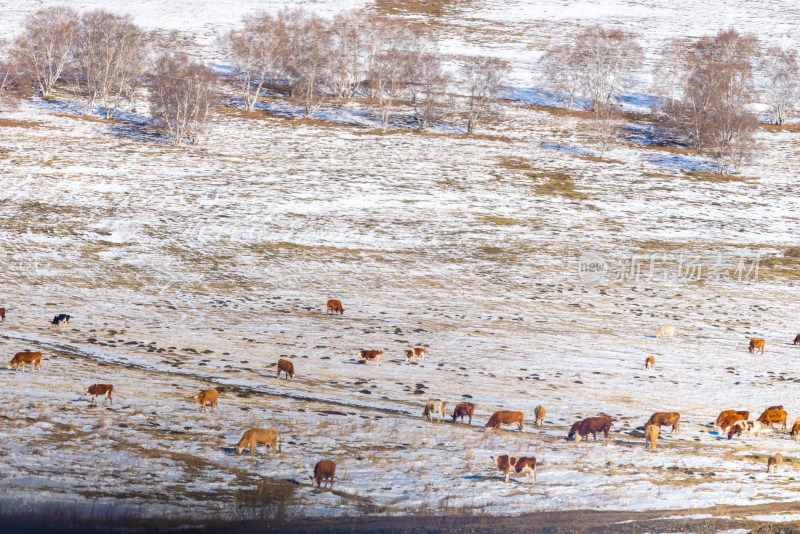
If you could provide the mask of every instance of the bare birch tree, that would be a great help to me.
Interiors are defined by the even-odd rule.
[[[573,43],[555,47],[545,53],[539,61],[540,74],[547,87],[555,92],[564,105],[564,108],[570,111],[573,109],[583,79],[579,64],[579,58],[575,44]]]
[[[433,52],[423,52],[415,58],[411,68],[412,81],[409,85],[410,99],[410,104],[413,110],[412,119],[418,131],[422,132],[427,129],[446,114],[446,106],[448,102],[447,93],[451,81],[450,77],[443,69],[441,54]]]
[[[122,99],[129,96],[137,86],[144,68],[145,58],[145,36],[142,30],[134,24],[130,15],[116,15],[103,10],[95,10],[80,16],[77,29],[77,43],[75,48],[73,81],[76,93],[84,100],[84,113],[90,114],[97,102],[103,106],[106,118],[112,117]]]
[[[287,32],[287,42],[282,58],[290,89],[290,97],[303,108],[306,118],[312,118],[326,98],[329,78],[328,67],[328,51],[330,44],[330,35],[328,25],[317,15],[299,9],[282,14]]]
[[[212,107],[219,102],[219,93],[217,88],[218,76],[204,64],[192,61],[184,53],[166,52],[156,59],[151,80],[149,98],[152,116],[155,125],[171,138],[174,145],[179,145],[184,141],[194,144],[199,143],[200,136],[205,132],[212,119]]]
[[[15,62],[16,58],[9,53],[10,46],[8,41],[0,40],[0,111],[14,109],[22,98],[28,95],[30,87],[30,81],[24,74],[24,69]]]
[[[791,113],[797,109],[797,101],[800,94],[800,66],[797,51],[778,47],[770,47],[761,58],[758,67],[763,80],[763,95],[773,114],[773,122],[781,126]]]
[[[327,69],[330,75],[331,92],[335,98],[350,98],[359,92],[368,70],[371,59],[370,37],[369,30],[372,16],[365,12],[356,10],[338,14],[333,20],[331,27],[330,46],[328,50],[328,64]]]
[[[474,57],[467,60],[461,71],[466,83],[468,94],[465,112],[466,117],[467,133],[472,134],[474,130],[493,110],[494,97],[500,88],[510,69],[508,62],[496,58]]]
[[[386,17],[373,22],[373,26],[376,30],[372,42],[375,52],[371,59],[368,74],[368,84],[369,92],[376,101],[378,109],[378,114],[383,130],[387,130],[390,118],[399,99],[411,80],[414,61],[418,54],[417,50],[419,46],[420,36],[416,27],[402,24]]]
[[[692,46],[689,52],[685,87],[681,96],[667,112],[673,125],[685,133],[689,142],[702,153],[706,153],[714,159],[719,173],[726,174],[736,169],[751,157],[756,146],[753,133],[758,123],[750,109],[754,100],[753,75],[753,63],[758,50],[758,39],[752,34],[743,35],[732,29],[719,32],[716,36],[703,37]]]
[[[580,33],[576,38],[577,67],[581,73],[584,87],[595,111],[609,106],[614,96],[633,82],[634,68],[641,60],[642,50],[634,34],[618,30],[607,30],[598,26],[593,26]]]
[[[23,33],[14,41],[13,54],[17,63],[27,72],[42,96],[49,97],[55,85],[61,78],[73,54],[76,41],[77,11],[65,6],[53,6],[36,11],[25,20]]]
[[[281,48],[286,45],[286,35],[279,20],[265,12],[243,18],[243,29],[232,30],[219,39],[218,43],[226,59],[231,63],[239,91],[247,111],[253,111],[264,86],[275,78]]]

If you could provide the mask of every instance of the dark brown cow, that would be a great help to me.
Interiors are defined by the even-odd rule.
[[[327,479],[330,483],[329,487],[332,488],[333,481],[336,467],[334,462],[329,460],[322,460],[315,465],[314,471],[314,475],[309,477],[311,478],[313,487],[321,487]]]
[[[4,308],[0,308],[0,322],[5,322],[6,314],[6,309]],[[798,336],[799,338],[800,336],[800,335]]]
[[[796,345],[800,345],[800,334],[798,334],[795,338],[793,344]]]
[[[597,440],[596,433],[599,431],[603,431],[605,440],[609,439],[609,433],[612,421],[610,416],[600,416],[596,417],[591,417],[575,423],[572,427],[567,437],[568,440],[580,441],[591,433],[596,441]]]
[[[344,312],[344,309],[340,300],[334,300],[332,299],[327,301],[326,315],[331,313],[336,314],[337,312],[342,316]]]
[[[455,423],[458,418],[461,418],[461,423],[463,423],[463,419],[466,415],[469,419],[469,423],[471,426],[471,420],[474,412],[475,404],[467,402],[457,403],[454,409],[453,416],[453,422]]]
[[[518,457],[506,455],[491,458],[493,462],[505,475],[505,481],[507,484],[512,469],[518,473],[524,473],[527,479],[529,479],[531,484],[535,483],[536,475],[536,458],[532,456],[530,457]]]
[[[652,415],[645,425],[645,427],[649,425],[656,425],[660,427],[663,426],[672,426],[671,434],[678,431],[680,415],[678,412],[657,412]]]
[[[281,371],[285,373],[285,377],[291,379],[295,376],[295,373],[293,365],[290,361],[283,359],[279,359],[277,367],[278,371],[277,372],[277,377],[280,378]]]
[[[15,354],[8,366],[8,369],[15,368],[15,371],[21,368],[24,372],[25,365],[30,363],[35,371],[37,366],[38,366],[40,373],[42,370],[41,361],[43,353],[26,350]]]
[[[486,425],[487,432],[498,429],[503,425],[508,425],[517,424],[519,431],[523,431],[523,422],[524,416],[522,411],[511,411],[501,410],[492,414],[489,421]]]
[[[756,354],[760,348],[760,352],[763,356],[764,351],[765,341],[759,338],[751,338],[749,346],[749,353],[753,354],[755,350]]]
[[[363,360],[366,364],[367,361],[374,360],[379,365],[381,365],[381,360],[383,352],[382,350],[359,350],[358,353],[359,358]]]
[[[109,384],[96,384],[89,387],[85,390],[85,395],[90,395],[92,399],[91,402],[96,404],[96,397],[101,395],[105,395],[105,396],[102,402],[104,404],[106,400],[110,400],[110,404],[113,404],[112,393],[113,385]]]
[[[786,424],[787,412],[781,409],[768,409],[763,413],[762,413],[758,420],[762,425],[767,425],[771,427],[776,423],[781,423],[783,430],[787,428]]]

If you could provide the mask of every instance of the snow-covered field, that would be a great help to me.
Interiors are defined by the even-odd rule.
[[[642,264],[639,277],[589,283],[579,275],[579,258],[590,250],[610,262],[639,254],[670,270],[698,256],[707,267],[721,254],[752,267],[754,260],[798,245],[800,198],[795,194],[798,133],[762,131],[762,156],[736,179],[722,181],[685,171],[705,170],[701,159],[631,143],[620,144],[598,162],[581,118],[558,116],[510,102],[504,120],[477,137],[376,132],[347,125],[225,113],[200,147],[172,148],[140,128],[146,118],[132,113],[117,121],[85,120],[64,100],[26,102],[18,111],[0,114],[0,300],[9,317],[0,327],[0,353],[8,357],[27,346],[44,351],[43,374],[2,371],[0,489],[4,502],[74,501],[163,513],[229,509],[235,491],[250,488],[263,476],[297,481],[297,514],[324,515],[372,513],[398,514],[463,505],[501,514],[590,508],[628,510],[693,508],[793,500],[800,487],[800,445],[781,430],[730,441],[711,432],[710,424],[722,409],[747,409],[756,415],[769,405],[783,404],[792,422],[800,413],[800,348],[790,344],[798,331],[797,277],[766,265],[738,280],[648,278],[649,263]],[[519,95],[527,94],[522,67],[553,39],[595,19],[662,36],[697,36],[730,24],[776,42],[790,38],[793,3],[707,2],[690,18],[679,2],[574,4],[519,5],[466,1],[436,17],[424,11],[407,14],[437,21],[437,31],[460,27],[445,44],[451,53],[489,53],[518,58]],[[199,51],[257,3],[185,2],[114,2],[148,28],[180,29],[196,36]],[[277,427],[283,435],[282,453],[252,460],[232,450],[246,428]],[[540,463],[537,484],[504,483],[488,456],[506,453],[535,455]],[[477,404],[473,426],[422,422],[423,403],[432,398]],[[604,412],[614,419],[610,444],[564,441],[572,421]],[[657,452],[646,451],[640,429],[653,411],[680,411],[682,424],[678,435],[662,434]],[[525,432],[483,433],[489,414],[501,408],[525,411]],[[335,493],[312,490],[307,482],[315,462],[326,457],[338,463]],[[114,407],[91,407],[79,393],[91,383],[114,383]],[[216,414],[198,414],[190,396],[214,384],[223,392]],[[0,0],[2,17],[14,30],[32,6]],[[574,194],[547,193],[547,180],[557,172],[574,179]],[[357,349],[383,348],[384,365],[357,365]],[[298,373],[293,382],[274,378],[278,357],[291,358]],[[792,461],[778,475],[766,475],[766,457],[778,451]],[[405,363],[403,351],[412,346],[429,347],[425,363]],[[73,315],[69,328],[51,329],[47,323],[57,312]],[[765,356],[747,354],[751,335],[767,340]],[[327,298],[343,300],[345,316],[325,316]],[[678,325],[675,339],[654,339],[660,324]],[[543,428],[532,426],[533,408],[540,403],[548,410]],[[327,14],[351,4],[316,2],[307,6]],[[652,132],[632,124],[630,138],[646,142]],[[397,1],[364,5],[394,13]],[[655,355],[655,371],[643,370],[647,355]],[[80,8],[112,5],[94,0]]]

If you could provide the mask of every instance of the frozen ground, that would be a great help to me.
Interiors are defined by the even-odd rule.
[[[654,132],[632,128],[637,144],[621,144],[598,162],[582,120],[510,104],[504,120],[479,137],[374,133],[369,129],[272,117],[253,120],[228,111],[201,147],[173,148],[142,129],[143,118],[130,113],[118,121],[83,120],[58,98],[0,116],[0,305],[8,308],[8,321],[0,326],[0,355],[38,346],[45,353],[44,374],[1,372],[0,415],[6,445],[0,455],[0,490],[7,501],[64,499],[161,511],[228,508],[235,494],[265,476],[298,481],[298,504],[306,514],[404,513],[461,504],[498,513],[591,508],[629,510],[690,508],[793,500],[800,487],[800,446],[783,431],[731,441],[712,433],[709,424],[721,410],[785,405],[791,422],[799,415],[800,349],[790,343],[799,330],[796,266],[779,255],[798,242],[800,198],[795,196],[798,136],[787,131],[762,131],[763,156],[736,180],[720,181],[703,174],[703,160],[646,146]],[[720,253],[732,258],[777,255],[781,259],[742,281],[647,279],[603,279],[591,285],[578,276],[578,259],[589,250],[610,261],[654,253],[669,268],[697,256],[710,263]],[[243,431],[252,426],[277,427],[284,437],[281,455],[253,460],[231,453]],[[503,482],[488,456],[505,453],[535,454],[541,464],[536,485]],[[473,426],[422,422],[421,410],[429,397],[477,404]],[[563,439],[573,420],[602,413],[614,417],[612,442],[568,443]],[[682,412],[681,433],[663,437],[656,452],[646,452],[640,428],[653,410]],[[240,3],[214,18],[211,3],[187,10],[176,26],[201,35],[238,19]],[[525,411],[526,432],[483,433],[481,425],[500,407]],[[312,491],[306,483],[315,461],[332,457],[339,466],[335,493]],[[195,413],[190,396],[208,385],[220,386],[222,396],[217,414]],[[114,408],[92,407],[79,394],[90,383],[114,383]],[[385,350],[383,366],[357,365],[358,348]],[[277,358],[291,358],[298,374],[293,382],[274,378]],[[573,178],[576,189],[566,194],[548,189],[548,179],[559,173]],[[778,452],[792,460],[779,475],[766,474],[766,456]],[[154,4],[136,3],[138,22],[157,27]],[[406,347],[428,346],[425,364],[403,362]],[[767,339],[766,355],[752,357],[745,348],[751,335]],[[340,298],[346,309],[344,317],[324,316],[327,298]],[[69,328],[51,330],[46,322],[57,312],[74,316]],[[654,339],[660,324],[677,324],[676,339]],[[531,414],[538,403],[547,409],[544,428],[533,428]],[[460,19],[468,27],[483,4],[467,2],[471,10]],[[21,19],[26,8],[4,2],[0,7]],[[647,355],[655,355],[656,371],[642,369]],[[678,18],[674,3],[658,11]]]

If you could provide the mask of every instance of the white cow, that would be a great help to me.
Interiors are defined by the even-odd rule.
[[[425,408],[423,412],[423,417],[425,421],[429,420],[432,422],[433,413],[437,413],[437,419],[440,423],[443,421],[446,407],[446,402],[438,400],[432,400],[427,403]]]

